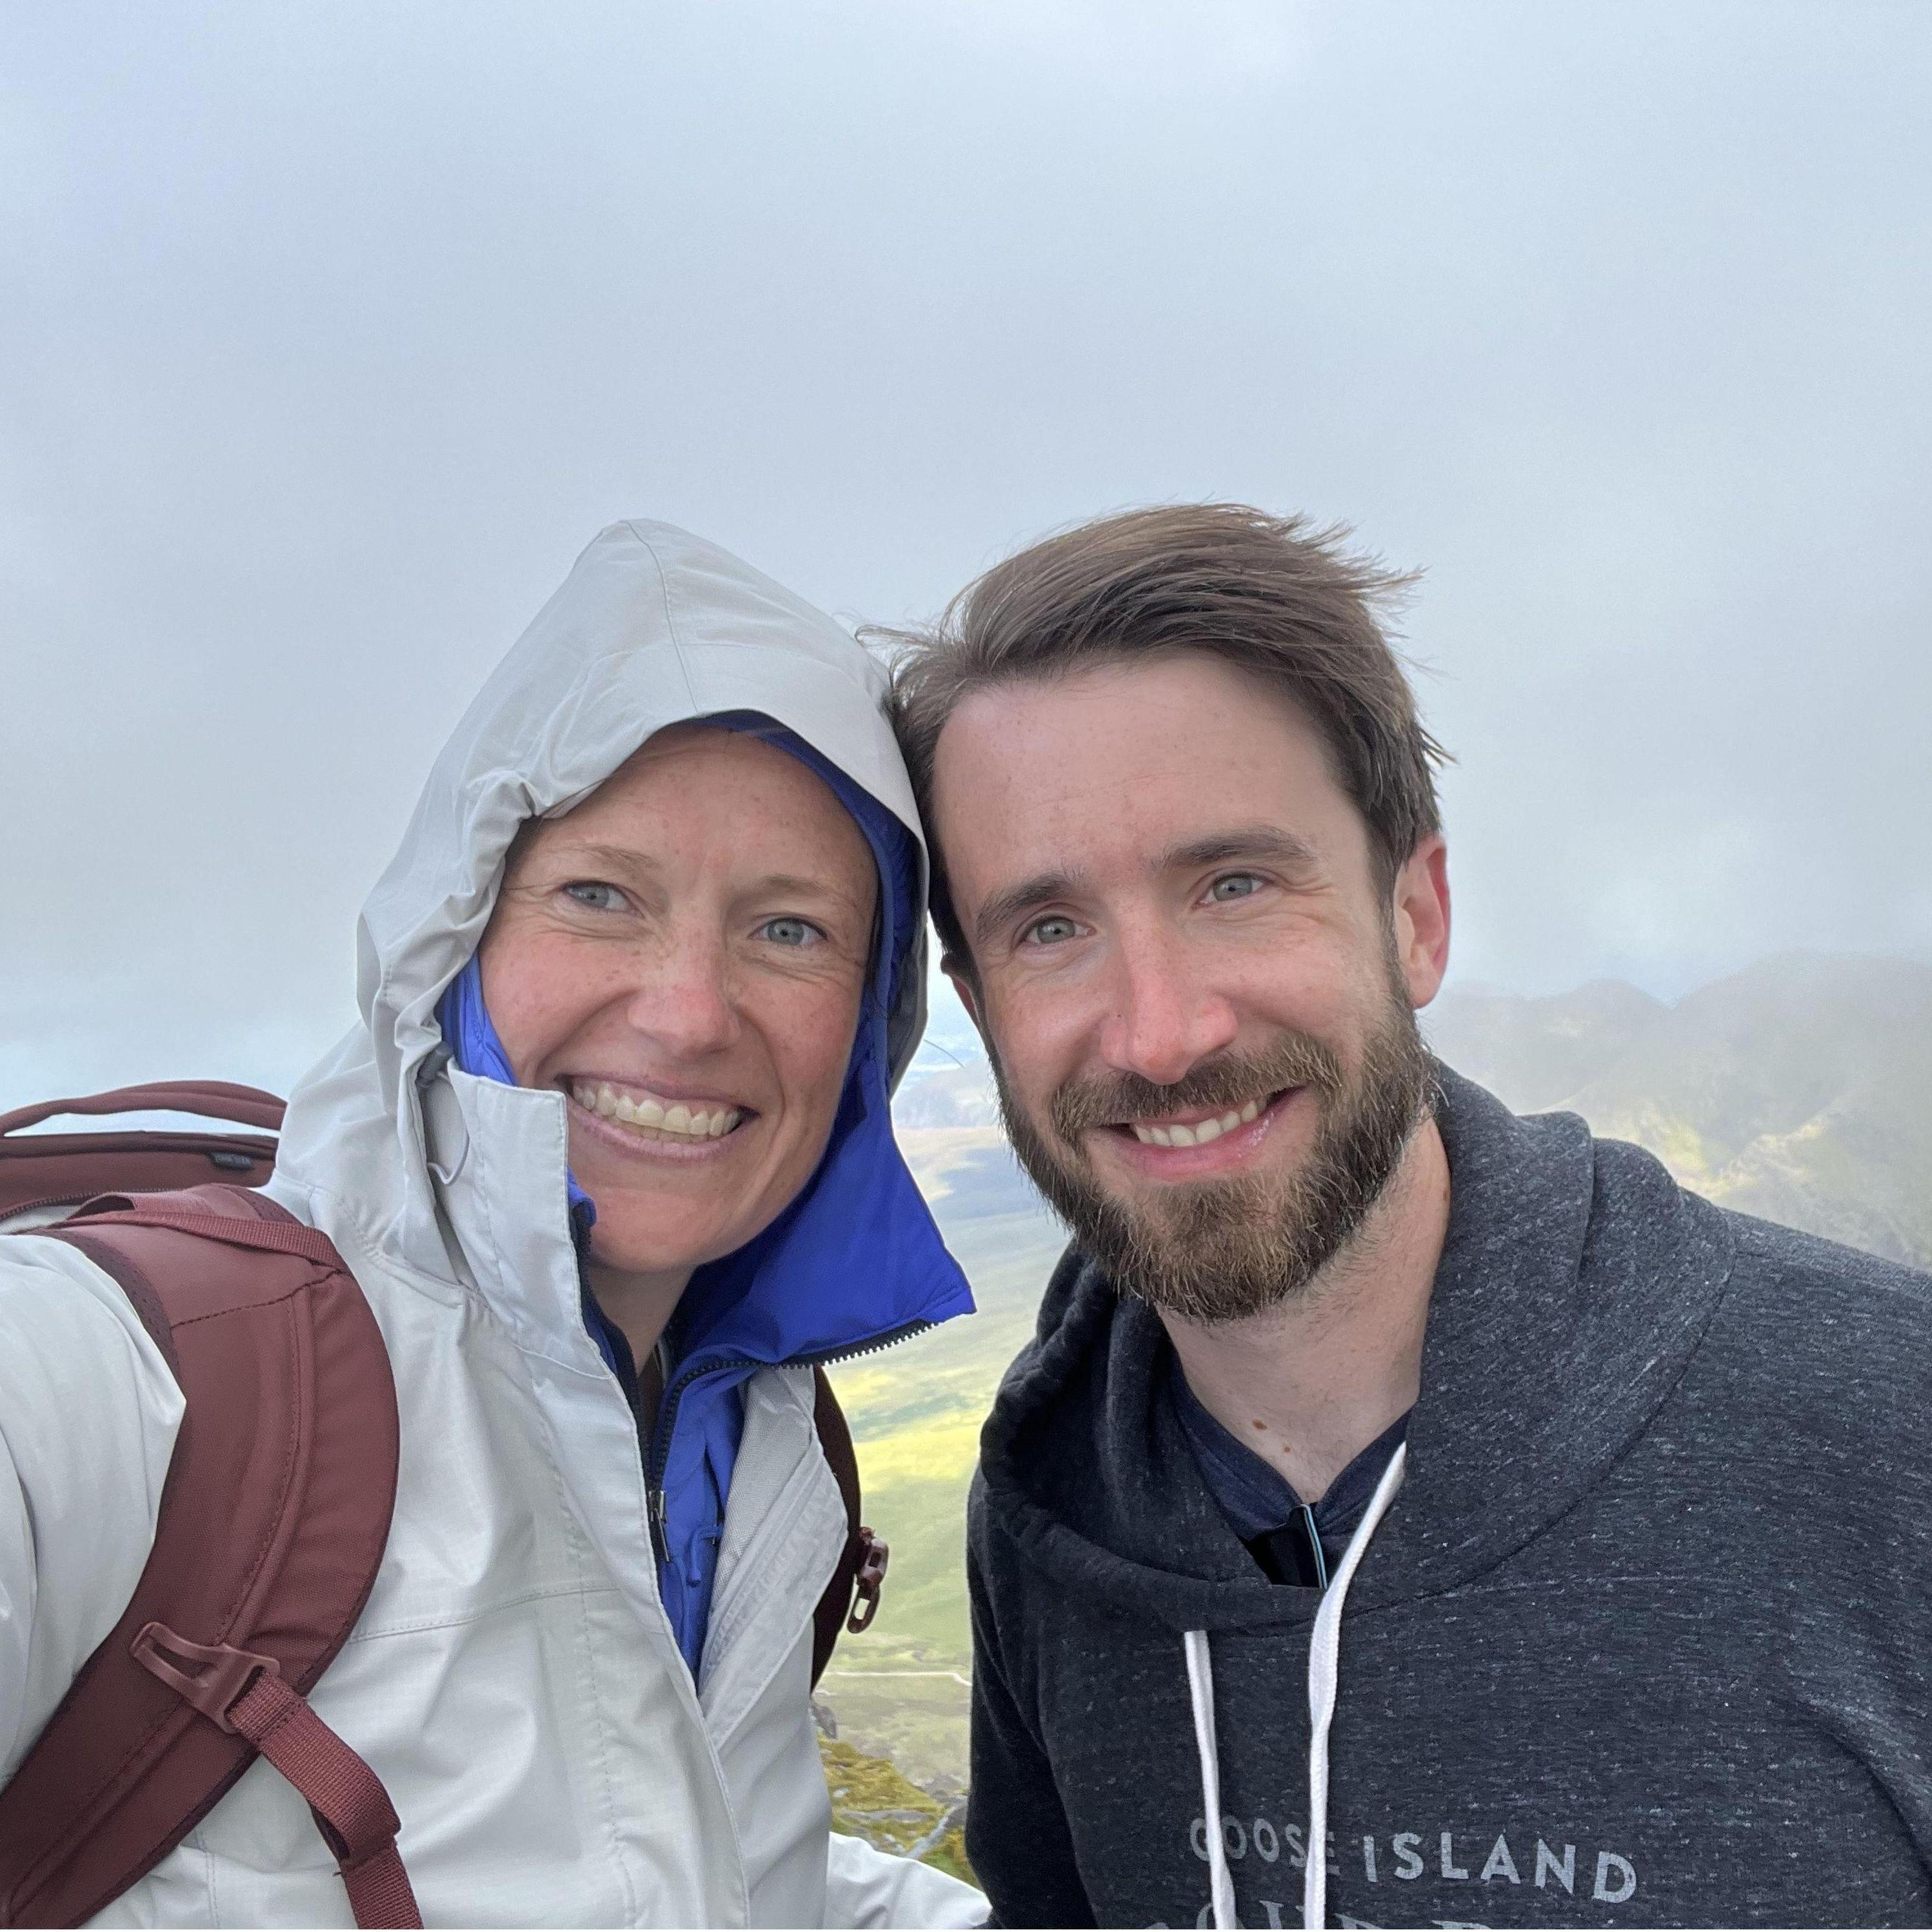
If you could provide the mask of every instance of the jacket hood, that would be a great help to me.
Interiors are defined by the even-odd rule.
[[[570,811],[658,730],[694,718],[727,716],[745,729],[767,720],[879,806],[903,834],[904,894],[882,877],[880,896],[909,901],[874,986],[876,1094],[847,1093],[835,1145],[856,1112],[877,1115],[916,1048],[925,1020],[925,846],[903,765],[884,711],[885,674],[832,620],[723,550],[668,524],[627,521],[604,530],[484,685],[436,760],[397,854],[366,902],[357,934],[359,1025],[296,1089],[284,1127],[276,1186],[303,1200],[315,1218],[429,1286],[480,1288],[529,1347],[586,1371],[600,1359],[581,1322],[566,1204],[566,1103],[562,1094],[516,1088],[452,1067],[436,1014],[439,1000],[472,957],[493,909],[508,846],[524,820]],[[968,1307],[962,1280],[933,1234],[878,1271],[879,1328],[891,1330]]]
[[[1729,1278],[1734,1242],[1719,1210],[1680,1190],[1659,1163],[1635,1147],[1596,1139],[1573,1114],[1518,1118],[1480,1088],[1439,1067],[1437,1115],[1451,1171],[1451,1216],[1427,1315],[1420,1398],[1410,1419],[1403,1484],[1364,1558],[1349,1600],[1352,1611],[1444,1590],[1480,1574],[1532,1540],[1596,1484],[1636,1439],[1687,1366]],[[1009,1372],[983,1432],[979,1511],[1064,1587],[1128,1603],[1177,1633],[1311,1622],[1319,1594],[1266,1581],[1226,1522],[1160,1393],[1168,1347],[1158,1318],[1070,1249],[1049,1286],[1036,1336]]]

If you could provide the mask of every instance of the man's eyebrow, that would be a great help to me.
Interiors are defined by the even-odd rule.
[[[1038,873],[996,893],[983,904],[974,920],[974,932],[976,944],[988,945],[1000,929],[1033,907],[1076,893],[1080,884],[1076,874],[1062,870]]]
[[[1299,836],[1275,826],[1262,825],[1232,829],[1168,848],[1159,863],[1161,870],[1198,868],[1244,860],[1271,862],[1297,870],[1315,870],[1320,862],[1315,849]]]

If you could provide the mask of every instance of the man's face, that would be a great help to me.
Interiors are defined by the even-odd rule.
[[[1254,1314],[1302,1287],[1354,1234],[1396,1169],[1428,1100],[1428,1072],[1412,1010],[1434,995],[1446,962],[1449,904],[1440,838],[1420,845],[1388,892],[1378,888],[1365,823],[1335,778],[1320,734],[1292,702],[1216,656],[1191,653],[978,692],[963,702],[940,734],[934,768],[934,826],[974,970],[952,976],[987,1037],[1010,1131],[1023,1164],[1118,1284],[1174,1315],[1209,1323]]]

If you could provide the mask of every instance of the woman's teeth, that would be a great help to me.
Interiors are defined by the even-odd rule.
[[[742,1119],[742,1110],[732,1106],[709,1109],[667,1101],[646,1093],[636,1098],[618,1092],[608,1083],[573,1083],[571,1094],[579,1106],[603,1118],[692,1139],[717,1138],[731,1131]]]
[[[1240,1126],[1254,1121],[1266,1102],[1256,1099],[1240,1108],[1192,1125],[1129,1123],[1138,1141],[1162,1147],[1187,1147],[1208,1143]]]

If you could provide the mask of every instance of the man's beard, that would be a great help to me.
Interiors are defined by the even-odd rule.
[[[1049,1102],[1052,1138],[1035,1127],[1010,1090],[996,1057],[993,1064],[1004,1124],[1022,1166],[1115,1286],[1163,1312],[1203,1325],[1228,1322],[1259,1313],[1303,1291],[1356,1234],[1393,1177],[1433,1096],[1433,1072],[1405,994],[1394,989],[1382,1019],[1365,1042],[1359,1070],[1351,1080],[1330,1049],[1306,1034],[1288,1033],[1267,1053],[1217,1055],[1168,1086],[1129,1073],[1067,1082]],[[1298,1167],[1289,1174],[1157,1184],[1145,1201],[1126,1201],[1106,1190],[1082,1149],[1085,1132],[1126,1120],[1238,1108],[1292,1088],[1306,1088],[1319,1108],[1315,1142]]]

